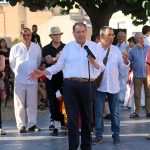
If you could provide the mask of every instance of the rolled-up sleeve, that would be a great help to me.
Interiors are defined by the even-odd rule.
[[[66,45],[63,49],[61,54],[56,64],[55,64],[50,67],[46,68],[47,71],[50,72],[50,75],[47,75],[47,78],[51,79],[53,77],[51,76],[57,73],[62,70],[65,64],[67,54],[66,56],[66,52],[67,50]]]
[[[99,69],[94,68],[94,72],[97,76],[101,74],[99,73],[102,73],[104,71],[105,67],[105,65],[103,63],[103,56],[101,52],[102,52],[101,48],[98,44],[97,49],[96,62],[97,63],[98,63],[100,67],[99,68]]]
[[[42,51],[39,45],[37,45],[39,50],[38,49],[39,53],[37,62],[38,68],[41,64],[42,56]]]
[[[14,55],[15,47],[12,47],[10,51],[9,60],[10,66],[13,72],[15,73],[16,61],[16,59]]]
[[[130,65],[130,60],[127,65],[125,64],[123,59],[122,56],[121,52],[119,50],[118,60],[118,64],[120,75],[120,76],[124,76],[125,71],[127,73],[128,73]]]

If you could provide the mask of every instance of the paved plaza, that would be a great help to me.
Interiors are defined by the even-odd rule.
[[[58,137],[54,137],[50,135],[50,131],[48,129],[49,123],[48,125],[49,116],[48,111],[43,111],[45,112],[38,112],[38,126],[42,128],[41,132],[28,133],[24,134],[20,134],[16,129],[16,125],[14,119],[4,121],[3,124],[4,129],[6,130],[8,134],[4,136],[0,136],[0,150],[53,150],[67,150],[68,148],[68,141],[67,136],[65,136],[63,132],[60,132],[59,136]],[[150,131],[150,119],[149,119],[145,117],[145,113],[143,107],[141,110],[141,114],[140,118],[136,119],[131,119],[129,118],[130,110],[125,110],[122,108],[120,108],[121,120],[121,131],[120,135],[121,137],[121,143],[119,146],[115,146],[112,142],[110,126],[110,121],[108,120],[105,121],[104,141],[102,144],[94,145],[93,146],[93,150],[146,150],[150,150],[150,140],[146,140],[145,138]],[[94,134],[93,137],[94,139]]]

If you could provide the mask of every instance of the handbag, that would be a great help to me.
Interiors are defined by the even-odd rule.
[[[99,76],[95,79],[95,84],[97,89],[100,85],[103,77],[104,71],[99,74],[101,75],[97,75]],[[106,55],[103,60],[103,64],[106,66],[108,60],[108,56],[109,54],[110,48],[108,48]]]

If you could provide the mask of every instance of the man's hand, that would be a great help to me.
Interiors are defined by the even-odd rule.
[[[45,75],[50,75],[50,73],[49,72],[45,70],[41,70],[35,69],[34,72],[32,72],[29,76],[29,80],[33,80],[37,79],[42,76]]]
[[[124,52],[122,55],[123,60],[126,65],[130,64],[129,63],[128,56],[128,52]]]
[[[147,83],[148,88],[150,88],[150,80],[148,80]]]
[[[45,60],[47,64],[53,64],[54,60],[53,62],[53,57],[51,55],[47,55],[46,57],[45,55]]]
[[[98,68],[100,67],[98,63],[97,64],[94,58],[92,58],[89,54],[88,59],[89,61],[96,69],[100,69]]]
[[[57,61],[60,56],[61,52],[59,52],[58,54],[57,52],[56,59]]]

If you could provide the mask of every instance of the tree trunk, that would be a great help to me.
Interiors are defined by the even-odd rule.
[[[109,24],[109,18],[108,20],[105,15],[105,18],[104,16],[102,20],[101,17],[97,16],[93,17],[95,18],[90,18],[92,26],[92,33],[95,34],[96,34],[100,32],[101,27],[106,26],[110,25]]]
[[[108,3],[106,3],[106,2],[101,5],[98,6],[100,7],[96,7],[93,3],[91,4],[90,2],[83,0],[76,0],[82,7],[85,11],[89,17],[91,21],[92,26],[92,30],[93,34],[95,34],[99,33],[101,27],[106,26],[110,25],[109,24],[109,21],[111,17],[114,12],[118,11],[118,9],[116,9],[116,4],[118,3],[114,3],[117,1],[112,0],[114,1],[108,1]]]
[[[105,9],[101,10],[99,7],[99,9],[95,7],[96,8],[92,7],[90,10],[89,7],[86,5],[82,5],[83,8],[89,17],[91,22],[92,27],[92,31],[94,35],[95,34],[99,33],[101,27],[106,26],[110,25],[109,24],[109,21],[112,15],[115,11],[114,9]]]

